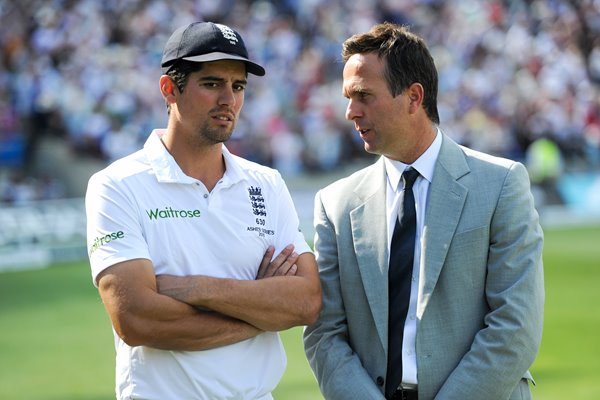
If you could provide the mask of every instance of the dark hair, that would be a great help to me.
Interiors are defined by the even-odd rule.
[[[354,35],[345,41],[342,48],[342,58],[345,63],[353,54],[368,53],[375,53],[385,62],[384,75],[391,93],[394,97],[401,93],[414,83],[420,83],[424,89],[424,95],[423,106],[430,120],[439,125],[439,117],[437,106],[438,76],[434,61],[423,39],[415,34],[409,31],[408,27],[385,22],[372,27],[369,32]]]
[[[166,75],[168,75],[171,79],[181,94],[183,92],[188,82],[189,76],[193,73],[198,71],[202,69],[203,63],[187,61],[185,60],[179,60],[167,71]],[[167,112],[170,113],[170,104],[167,103]]]

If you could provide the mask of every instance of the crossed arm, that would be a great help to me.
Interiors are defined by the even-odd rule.
[[[142,345],[167,350],[203,350],[235,343],[251,338],[265,331],[276,331],[314,322],[318,316],[321,305],[321,289],[314,256],[310,253],[298,255],[293,252],[293,246],[289,246],[271,261],[274,250],[269,247],[261,263],[256,280],[241,280],[211,277],[200,275],[181,277],[167,275],[155,277],[152,262],[146,259],[135,259],[113,265],[98,275],[99,291],[117,334],[130,346]]]

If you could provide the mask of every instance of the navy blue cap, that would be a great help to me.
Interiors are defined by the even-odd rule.
[[[245,62],[247,72],[259,76],[265,75],[265,69],[260,65],[249,60],[246,47],[239,33],[225,25],[208,22],[195,22],[178,28],[167,41],[163,53],[161,64],[162,72],[166,73],[178,60],[185,60],[195,62],[205,62],[221,60],[237,60]]]

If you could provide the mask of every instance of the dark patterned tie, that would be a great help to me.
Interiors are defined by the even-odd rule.
[[[386,386],[386,395],[391,395],[400,384],[402,379],[402,349],[404,325],[409,306],[416,230],[416,219],[415,202],[412,187],[419,173],[410,166],[403,173],[401,178],[404,183],[403,200],[400,214],[396,221],[390,249],[389,276],[388,275],[389,289],[388,354],[388,360]]]

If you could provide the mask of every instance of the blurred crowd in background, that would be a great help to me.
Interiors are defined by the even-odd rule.
[[[387,21],[405,24],[426,39],[439,69],[439,107],[442,129],[460,144],[527,163],[533,183],[547,190],[546,201],[560,203],[555,180],[567,170],[600,171],[600,0],[287,0],[259,1],[223,0],[0,0],[0,202],[17,202],[65,195],[59,176],[50,176],[34,168],[40,142],[49,137],[61,140],[79,158],[94,158],[106,164],[140,148],[153,128],[166,126],[167,112],[158,87],[162,47],[173,30],[192,21],[207,20],[227,24],[242,33],[251,57],[266,67],[267,75],[261,78],[250,76],[245,105],[232,140],[226,144],[233,153],[278,168],[286,176],[327,171],[368,158],[353,125],[344,119],[346,100],[341,94],[341,43],[350,35],[367,31],[374,23]]]

